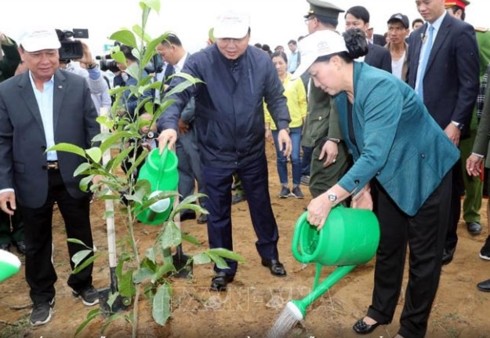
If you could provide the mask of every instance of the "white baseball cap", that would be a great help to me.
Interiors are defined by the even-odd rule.
[[[249,30],[250,26],[250,18],[248,14],[231,11],[228,11],[218,16],[215,24],[213,32],[214,38],[225,38],[240,39],[244,38],[247,34]]]
[[[315,62],[318,57],[325,56],[342,52],[348,51],[345,44],[345,41],[342,35],[334,31],[328,30],[319,30],[307,36],[299,42],[298,47],[301,56],[300,57],[301,62],[299,66],[293,74],[293,78],[298,78]]]
[[[55,29],[39,29],[28,32],[21,37],[20,44],[26,52],[34,52],[47,49],[60,49],[61,45],[56,32]]]

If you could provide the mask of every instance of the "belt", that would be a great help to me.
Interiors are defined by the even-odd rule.
[[[45,168],[48,170],[59,170],[59,165],[58,161],[47,161],[47,164]]]

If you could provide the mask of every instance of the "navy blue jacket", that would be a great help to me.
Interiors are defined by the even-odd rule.
[[[204,81],[172,96],[175,101],[164,113],[158,122],[159,131],[170,128],[177,130],[178,119],[187,102],[194,96],[196,105],[194,127],[197,133],[198,144],[202,163],[206,165],[233,168],[261,159],[265,153],[265,128],[263,106],[264,99],[278,129],[288,128],[290,118],[283,87],[269,56],[261,50],[252,46],[247,47],[245,53],[236,60],[225,59],[215,44],[189,56],[182,71]],[[176,76],[171,83],[171,88],[184,80]]]

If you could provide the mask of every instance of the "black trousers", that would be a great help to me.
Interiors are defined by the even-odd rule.
[[[368,310],[368,316],[383,324],[391,323],[399,298],[403,279],[404,268],[408,244],[409,250],[409,276],[404,305],[400,320],[401,327],[399,333],[406,338],[424,337],[427,329],[427,325],[432,305],[438,286],[441,270],[441,262],[449,215],[447,211],[450,205],[451,181],[451,171],[445,177],[439,186],[426,201],[415,216],[411,217],[402,212],[384,190],[377,181],[372,185],[372,189],[376,214],[380,224],[381,236],[376,258],[372,304]]]
[[[278,259],[277,243],[279,238],[277,224],[272,210],[269,191],[267,163],[265,153],[262,158],[248,165],[235,168],[219,168],[203,165],[202,171],[208,197],[206,201],[206,207],[209,212],[207,225],[209,244],[210,248],[225,248],[233,251],[231,208],[231,189],[234,173],[236,172],[242,183],[248,201],[252,223],[257,237],[256,248],[260,256],[265,259]],[[230,268],[222,270],[215,266],[214,271],[222,271],[229,275],[235,275],[237,268],[236,261],[226,260]]]
[[[465,190],[464,186],[463,171],[461,163],[461,159],[460,158],[452,169],[452,182],[451,201],[451,205],[449,209],[450,217],[448,221],[448,227],[445,244],[445,249],[450,250],[456,248],[458,240],[457,229],[461,214],[461,198],[463,195]]]
[[[92,248],[93,244],[90,221],[90,195],[79,199],[72,198],[66,189],[59,171],[55,170],[49,170],[48,177],[49,190],[47,199],[43,206],[36,208],[27,208],[21,206],[25,224],[25,241],[27,250],[25,264],[26,279],[30,287],[30,296],[34,304],[42,302],[47,302],[54,298],[55,294],[54,284],[58,278],[52,262],[52,225],[53,207],[56,202],[64,220],[67,238],[75,238],[83,242],[87,247]],[[77,274],[69,274],[68,285],[75,290],[81,290],[92,285],[92,273],[93,265],[91,264]],[[69,258],[81,250],[88,250],[83,245],[68,243]],[[70,259],[70,264],[73,270],[74,264]]]

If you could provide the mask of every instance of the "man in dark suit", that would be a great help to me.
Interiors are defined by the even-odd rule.
[[[54,303],[56,275],[52,260],[52,222],[53,206],[56,201],[65,222],[67,237],[78,239],[91,249],[93,245],[89,213],[90,195],[79,190],[80,176],[73,177],[74,170],[85,160],[77,155],[65,152],[47,151],[54,144],[65,142],[84,148],[90,147],[92,138],[100,132],[96,121],[97,113],[91,97],[87,82],[84,78],[58,69],[60,44],[55,30],[37,30],[25,34],[20,43],[21,56],[29,71],[0,83],[0,209],[12,216],[18,207],[22,212],[25,224],[26,259],[25,263],[26,279],[29,285],[33,308],[30,319],[31,325],[42,325],[50,320]],[[81,298],[85,305],[95,305],[98,301],[98,294],[92,285],[92,263],[78,273],[69,275],[68,284],[73,290],[73,295]],[[87,248],[78,244],[68,243],[70,257]]]
[[[372,66],[386,71],[390,73],[392,72],[391,59],[391,55],[388,49],[376,44],[370,43],[368,42],[368,52],[363,61]],[[345,19],[345,29],[358,28],[362,30],[367,35],[369,28],[370,15],[366,8],[362,6],[355,6],[348,9],[344,17]]]
[[[419,94],[432,116],[455,145],[459,145],[461,137],[468,128],[472,112],[478,92],[479,84],[479,64],[478,49],[473,26],[450,16],[446,12],[443,0],[417,2],[417,9],[427,23],[410,35],[409,42],[408,67],[407,81]],[[447,264],[452,260],[458,239],[456,231],[460,216],[461,202],[461,196],[464,190],[462,176],[461,164],[459,160],[453,169],[453,178],[452,201],[448,230],[443,258],[443,264]]]
[[[373,27],[369,27],[367,31],[366,31],[368,42],[368,43],[377,45],[381,46],[385,46],[386,44],[386,39],[384,35],[379,34],[375,34],[374,31]]]

